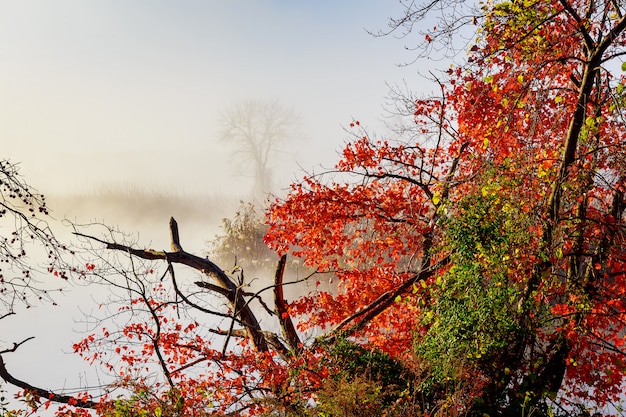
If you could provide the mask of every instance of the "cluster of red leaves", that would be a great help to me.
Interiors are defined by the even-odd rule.
[[[173,401],[169,393],[174,389],[180,394],[181,415],[198,416],[244,409],[252,416],[263,408],[254,400],[281,390],[287,378],[286,369],[273,353],[260,354],[249,347],[245,340],[241,340],[233,350],[223,354],[218,347],[214,348],[211,340],[201,336],[203,330],[197,322],[179,322],[175,309],[165,308],[167,303],[150,299],[148,303],[154,311],[158,311],[158,323],[147,321],[131,322],[115,333],[103,328],[99,335],[92,334],[74,345],[74,350],[91,363],[98,361],[116,377],[115,389],[135,395],[144,395],[149,392],[151,400],[142,402],[142,410],[154,411]],[[115,408],[115,401],[108,395],[101,399],[101,412]],[[171,384],[163,377],[154,377],[158,373],[170,375]]]

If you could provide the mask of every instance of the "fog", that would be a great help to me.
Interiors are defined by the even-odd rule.
[[[232,148],[218,139],[220,116],[245,99],[275,100],[300,114],[300,130],[271,162],[274,194],[283,196],[288,185],[308,172],[332,167],[348,135],[343,128],[356,118],[371,132],[383,132],[386,120],[382,105],[391,85],[407,83],[415,90],[430,90],[421,75],[440,62],[409,66],[397,66],[415,59],[415,52],[403,49],[414,42],[394,36],[374,37],[367,32],[386,28],[388,17],[401,14],[401,4],[375,1],[315,2],[190,1],[173,3],[159,0],[124,2],[43,1],[27,0],[18,2],[0,1],[0,157],[19,164],[27,182],[47,196],[52,213],[51,227],[62,240],[73,240],[64,218],[77,223],[101,222],[135,235],[138,247],[169,248],[168,219],[176,217],[185,251],[204,256],[208,241],[218,232],[222,217],[231,217],[241,201],[256,199],[260,208],[265,203],[253,189],[254,178],[233,168],[241,162],[230,159]],[[70,351],[72,343],[80,339],[86,328],[80,321],[104,295],[88,288],[68,287],[54,297],[59,306],[44,304],[17,308],[17,314],[0,321],[0,342],[6,344],[37,336],[6,357],[8,369],[22,380],[54,390],[103,383],[96,372]]]
[[[302,132],[288,156],[274,166],[276,177],[290,180],[302,168],[309,170],[321,164],[331,166],[345,137],[343,130],[355,117],[374,132],[383,125],[382,108],[389,85],[408,81],[419,89],[425,82],[417,73],[428,74],[428,65],[398,67],[416,57],[402,48],[412,40],[399,40],[394,36],[374,38],[365,29],[376,31],[387,26],[387,18],[402,11],[400,5],[387,2],[244,2],[191,1],[180,4],[162,1],[104,2],[85,3],[76,0],[1,2],[0,25],[0,134],[4,158],[21,163],[31,183],[48,194],[82,193],[117,185],[206,194],[244,194],[249,192],[250,178],[235,177],[228,158],[228,145],[218,142],[219,116],[244,99],[276,100],[301,115]]]
[[[206,242],[219,232],[219,226],[223,218],[231,217],[238,205],[238,199],[232,196],[217,195],[169,194],[146,191],[139,189],[117,190],[109,189],[94,193],[49,196],[49,203],[52,209],[52,215],[61,220],[65,219],[78,224],[103,223],[125,232],[135,234],[140,247],[169,248],[169,220],[171,216],[177,219],[186,248],[193,248],[193,252],[198,254],[206,248]]]

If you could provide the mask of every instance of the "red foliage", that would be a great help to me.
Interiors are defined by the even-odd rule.
[[[333,277],[333,290],[317,290],[290,303],[282,318],[299,318],[299,329],[327,333],[327,341],[342,331],[362,343],[390,354],[395,359],[408,360],[434,325],[424,318],[437,313],[432,306],[443,281],[453,283],[462,268],[478,271],[482,293],[491,294],[503,287],[509,291],[504,313],[521,331],[504,337],[509,345],[475,357],[464,358],[460,373],[467,383],[456,410],[469,410],[479,397],[495,406],[524,407],[528,397],[536,404],[559,394],[559,399],[603,407],[620,398],[625,377],[626,283],[625,221],[626,135],[622,109],[626,99],[623,81],[605,68],[625,47],[626,16],[612,1],[516,0],[484,6],[482,26],[465,66],[452,67],[440,82],[440,97],[416,100],[414,140],[372,140],[358,121],[351,122],[355,137],[344,149],[333,176],[307,176],[269,209],[267,243],[279,253],[292,253],[308,266]],[[136,314],[120,329],[91,335],[73,346],[89,363],[100,362],[117,377],[119,387],[130,390],[152,414],[168,405],[189,416],[219,413],[258,415],[279,403],[307,402],[331,371],[320,364],[323,351],[314,344],[286,354],[274,348],[256,348],[245,335],[229,348],[215,347],[209,330],[170,306],[174,298],[160,281],[121,310]],[[501,221],[495,233],[508,234],[504,253],[495,243],[472,236],[474,247],[463,247],[451,223],[472,225],[475,202],[485,202]],[[438,39],[436,30],[424,37],[429,45]],[[107,397],[101,406],[109,411],[116,403]],[[144,278],[148,283],[155,270],[147,268]],[[515,224],[525,228],[512,236]],[[86,264],[87,271],[95,272],[95,264]],[[162,377],[150,378],[158,370]]]
[[[624,363],[625,304],[624,199],[626,164],[626,134],[621,107],[623,84],[603,66],[624,48],[626,21],[610,1],[589,10],[586,2],[514,2],[493,5],[487,12],[480,41],[472,47],[468,66],[450,69],[440,98],[416,101],[415,122],[420,135],[414,143],[371,140],[366,134],[359,134],[345,148],[336,169],[349,175],[330,182],[322,176],[312,176],[293,186],[288,197],[271,208],[267,241],[279,252],[291,251],[311,266],[334,275],[338,281],[337,293],[316,292],[291,304],[291,313],[308,317],[301,328],[328,327],[359,322],[359,314],[411,279],[415,281],[391,305],[358,329],[358,337],[399,357],[411,352],[421,313],[427,309],[428,291],[421,291],[448,270],[447,256],[455,253],[447,245],[445,218],[456,214],[467,195],[495,196],[509,212],[526,218],[525,242],[508,253],[507,281],[520,294],[518,323],[537,332],[536,337],[519,341],[522,354],[512,362],[523,372],[509,382],[514,386],[525,387],[531,375],[552,372],[564,395],[589,402],[588,387],[593,388],[593,401],[600,407],[619,399],[626,370]],[[532,362],[540,356],[545,363],[567,367],[565,376]],[[421,278],[422,271],[434,271],[426,280]]]

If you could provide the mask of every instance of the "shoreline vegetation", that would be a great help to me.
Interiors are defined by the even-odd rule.
[[[167,238],[167,226],[169,218],[173,216],[180,220],[185,239],[199,250],[206,250],[206,242],[214,237],[220,230],[222,219],[232,217],[243,198],[234,195],[204,194],[193,193],[180,190],[171,190],[128,185],[124,186],[102,186],[86,192],[58,193],[46,195],[51,215],[57,221],[68,220],[75,223],[101,223],[114,225],[121,230],[137,235],[138,243],[147,245]],[[149,230],[150,236],[144,234]],[[141,229],[142,235],[138,235]]]

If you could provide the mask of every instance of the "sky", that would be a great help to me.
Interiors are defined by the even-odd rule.
[[[250,178],[236,176],[229,158],[229,149],[218,140],[219,116],[245,99],[275,100],[299,113],[302,125],[288,157],[275,165],[282,186],[309,171],[333,166],[348,135],[343,129],[355,118],[373,132],[384,132],[384,104],[390,85],[406,83],[414,90],[428,91],[432,87],[420,77],[433,63],[423,62],[402,66],[415,58],[416,52],[404,49],[414,43],[410,38],[374,37],[367,32],[387,29],[388,17],[401,15],[402,5],[396,0],[244,1],[82,0],[0,1],[0,157],[20,164],[25,181],[47,195],[87,195],[114,188],[206,196],[246,194],[253,183]],[[10,359],[9,369],[29,382],[55,389],[88,384],[98,380],[71,350],[71,343],[81,338],[80,318],[103,296],[76,287],[59,300],[60,307],[45,305],[21,312],[0,322],[0,342],[9,343],[37,334],[37,339],[22,346]],[[200,249],[208,237],[204,225],[179,221],[183,241],[194,240]],[[159,218],[158,229],[151,223],[139,224],[136,218],[127,218],[126,226],[143,228],[144,235],[167,237],[166,222]]]
[[[100,187],[125,185],[216,195],[249,186],[249,179],[234,176],[227,149],[217,138],[219,116],[245,99],[276,100],[300,114],[303,127],[289,159],[276,167],[279,177],[290,180],[319,165],[332,166],[347,135],[342,129],[355,117],[375,131],[383,127],[383,104],[390,84],[408,81],[419,89],[424,81],[417,75],[425,65],[400,66],[414,58],[416,53],[404,49],[412,41],[391,36],[375,37],[367,32],[387,29],[388,18],[402,13],[400,2],[388,0],[349,1],[190,1],[168,2],[160,0],[108,1],[59,0],[53,1],[0,1],[0,141],[3,157],[20,163],[27,180],[42,192],[68,194],[94,191]]]

